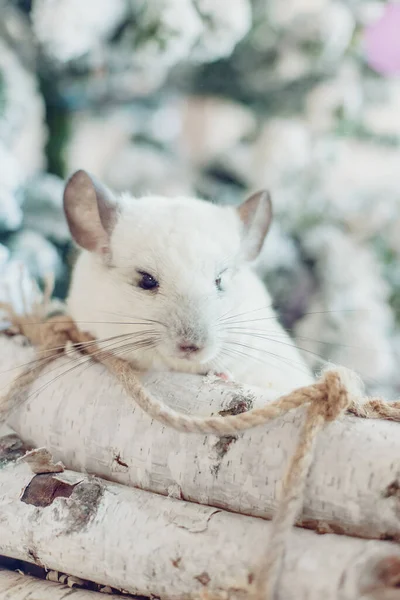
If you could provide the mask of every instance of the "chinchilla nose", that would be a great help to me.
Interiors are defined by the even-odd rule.
[[[178,346],[179,350],[183,353],[188,354],[193,354],[198,352],[202,349],[197,345],[196,345],[189,341],[183,340],[178,344]]]
[[[202,308],[204,304],[189,297],[179,297],[176,312],[171,315],[175,322],[171,321],[171,331],[178,351],[187,355],[194,355],[201,352],[209,344],[209,328],[206,321],[207,316]]]

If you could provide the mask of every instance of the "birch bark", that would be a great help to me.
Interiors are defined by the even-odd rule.
[[[104,595],[103,593],[95,592],[73,588],[63,585],[25,575],[15,572],[0,568],[0,597],[3,600],[121,600],[121,595]]]
[[[102,584],[149,596],[153,594],[163,600],[253,600],[253,583],[262,554],[267,548],[270,522],[192,503],[180,501],[73,472],[34,474],[27,463],[19,460],[25,449],[15,436],[0,438],[0,554],[30,562]],[[400,547],[392,542],[369,541],[330,534],[322,536],[310,531],[295,529],[291,535],[277,592],[278,600],[400,600]]]
[[[70,370],[77,363],[65,358],[50,366],[27,393],[27,400],[11,418],[10,424],[22,439],[37,447],[45,446],[70,469],[92,473],[126,485],[255,516],[271,517],[278,501],[281,479],[296,445],[303,412],[299,410],[236,437],[228,436],[220,439],[214,436],[180,434],[153,421],[138,408],[103,367],[83,360],[83,366]],[[400,539],[400,425],[386,421],[370,421],[347,416],[343,420],[330,424],[319,438],[314,462],[308,479],[303,513],[299,522],[309,527],[371,538]],[[178,410],[191,414],[216,414],[221,411],[234,411],[261,405],[275,397],[274,390],[251,389],[190,375],[169,373],[145,375],[142,380],[150,392]],[[11,339],[0,338],[0,355],[2,359],[0,385],[4,390],[17,371],[8,369],[28,362],[33,356],[32,348],[23,348]]]

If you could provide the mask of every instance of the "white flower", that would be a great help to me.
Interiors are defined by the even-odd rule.
[[[25,176],[31,175],[44,166],[44,146],[47,135],[44,123],[44,102],[38,91],[38,85],[34,74],[27,71],[21,64],[15,53],[0,39],[0,86],[4,91],[2,92],[4,105],[0,111],[0,139],[7,147],[7,152],[13,154]],[[6,175],[2,164],[0,171],[0,180]]]
[[[125,15],[127,6],[125,0],[34,0],[31,13],[33,31],[47,53],[57,60],[63,62],[78,58],[96,48],[115,28],[121,21]]]
[[[191,162],[197,164],[203,164],[222,155],[232,157],[241,141],[256,131],[256,120],[251,111],[242,105],[226,99],[211,97],[189,97],[182,103],[181,114],[182,125],[180,142]],[[245,165],[236,165],[239,169]]]
[[[368,103],[365,107],[363,116],[363,120],[366,126],[375,134],[380,135],[397,136],[400,140],[400,81],[396,79],[386,81],[382,96],[384,97],[379,98],[374,102]]]
[[[269,2],[268,9],[270,18],[274,26],[278,26],[282,28],[290,28],[299,18],[308,17],[315,17],[315,14],[319,14],[330,7],[330,0],[285,0],[285,2],[281,2],[280,0]]]
[[[311,152],[311,135],[304,120],[297,118],[274,118],[267,121],[262,128],[253,149],[253,160],[251,177],[256,187],[264,187],[279,188],[289,179],[299,176],[304,170],[310,166],[312,157]]]
[[[43,174],[27,181],[22,193],[23,197],[23,227],[33,230],[48,238],[60,243],[64,243],[70,239],[70,235],[63,212],[63,199],[64,181],[58,177],[50,174]]]
[[[192,0],[203,22],[204,30],[193,52],[193,57],[201,61],[207,61],[216,60],[223,57],[228,56],[232,53],[236,45],[248,32],[251,26],[252,18],[251,7],[248,0]]]
[[[382,211],[382,204],[387,204],[387,198],[398,196],[399,184],[399,154],[397,148],[390,148],[375,144],[369,144],[353,139],[338,139],[329,143],[334,145],[335,157],[324,168],[324,175],[319,188],[319,197],[326,200],[332,208],[331,214],[339,218],[344,222],[354,222],[354,226],[358,228],[360,235],[360,228],[355,221],[360,218],[360,226],[362,222],[374,231],[373,219]]]
[[[0,230],[12,231],[16,229],[21,225],[22,219],[22,211],[16,197],[17,191],[23,180],[23,175],[19,164],[15,157],[7,149],[0,141]]]
[[[168,69],[184,59],[188,59],[194,45],[199,38],[203,30],[203,23],[191,0],[151,0],[144,3],[140,11],[136,15],[136,24],[134,30],[132,54],[135,67],[142,70],[151,67],[163,70]]]
[[[34,303],[40,299],[41,295],[38,287],[31,277],[26,266],[21,262],[9,259],[7,255],[2,251],[4,247],[0,247],[0,254],[2,255],[0,261],[0,302],[10,303],[17,314],[24,314],[31,309]],[[0,309],[0,323],[7,324],[7,316],[6,312]]]
[[[324,47],[324,53],[331,57],[341,55],[350,42],[355,26],[355,19],[349,8],[342,2],[334,0],[287,0],[283,2],[277,1],[270,3],[268,14],[273,26],[282,30],[287,36],[289,32],[291,43],[295,41],[320,42]]]
[[[313,132],[326,133],[333,131],[336,125],[339,111],[341,111],[344,117],[348,119],[357,119],[359,116],[363,107],[364,98],[361,75],[357,64],[346,60],[342,65],[334,77],[330,78],[315,86],[306,97],[306,114],[308,122]]]
[[[62,266],[61,259],[54,245],[48,241],[40,234],[27,229],[24,229],[19,232],[14,234],[8,244],[12,259],[26,265],[32,277],[37,278],[43,278],[48,275],[52,275],[59,276],[62,271]]]
[[[391,335],[394,326],[392,313],[388,305],[388,287],[383,280],[378,263],[370,250],[357,244],[347,235],[339,229],[331,225],[321,225],[303,236],[302,245],[311,259],[315,261],[319,287],[309,308],[309,312],[296,326],[296,337],[300,346],[330,361],[357,371],[372,388],[382,381],[393,376],[394,358]],[[309,359],[317,366],[319,361],[313,354],[308,354]]]

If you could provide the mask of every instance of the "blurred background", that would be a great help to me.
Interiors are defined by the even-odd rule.
[[[400,198],[400,3],[363,0],[0,0],[0,277],[15,277],[19,260],[39,282],[49,271],[56,274],[56,295],[62,299],[67,291],[71,261],[71,243],[62,212],[63,181],[74,169],[85,168],[119,192],[195,195],[221,203],[239,203],[251,190],[270,188],[275,206],[275,221],[257,268],[268,285],[283,324],[292,332],[308,363],[319,369],[326,359],[356,369],[367,382],[369,391],[395,398],[400,392]]]

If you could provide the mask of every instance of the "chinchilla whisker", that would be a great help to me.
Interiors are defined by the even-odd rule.
[[[336,310],[331,310],[317,311],[305,312],[302,317],[309,315],[322,314],[332,314],[351,313],[355,312],[359,313],[364,312],[371,312],[367,309],[340,309]],[[245,323],[256,322],[266,320],[273,320],[277,317],[273,316],[268,316],[270,317],[265,317],[253,319],[247,319],[239,321],[234,322],[230,321],[229,324],[241,324]],[[250,311],[247,313],[242,314],[249,314],[257,311]],[[243,316],[241,315],[236,315],[231,318],[236,318],[236,316]],[[256,310],[261,310],[260,308]]]
[[[229,348],[229,349],[225,347],[223,350],[226,352],[228,352],[232,355],[237,355],[246,357],[251,359],[262,364],[266,364],[263,358],[256,356],[250,354],[243,351],[237,349]],[[271,366],[272,366],[271,363],[267,363]]]
[[[243,327],[231,326],[233,327],[223,327],[224,331],[232,331],[241,335],[249,335],[260,336],[271,333],[271,337],[267,336],[264,338],[273,340],[280,337],[287,338],[285,331],[291,336],[293,335],[296,340],[306,341],[331,346],[335,346],[348,349],[373,351],[372,348],[359,347],[354,345],[342,344],[338,342],[331,342],[322,340],[294,334],[294,333],[287,329],[283,332],[280,333],[275,330],[261,329],[250,329]],[[299,348],[296,344],[295,348]]]
[[[262,348],[257,348],[250,345],[245,344],[235,341],[223,340],[228,344],[246,348],[253,351],[264,354],[277,359],[282,362],[290,366],[291,368],[299,370],[301,372],[307,373],[307,369],[299,368],[303,365],[300,362],[292,360],[288,358],[272,352],[266,350]]]
[[[121,346],[118,348],[112,348],[111,351],[108,345],[104,348],[100,349],[88,356],[79,356],[73,359],[68,357],[71,361],[78,363],[64,370],[55,377],[41,386],[41,387],[30,394],[26,399],[26,401],[44,391],[48,387],[64,376],[70,373],[81,366],[89,367],[95,365],[95,358],[105,353],[110,353],[116,355],[119,350],[123,350],[125,346]],[[60,366],[56,367],[43,373],[38,375],[37,380],[60,368]],[[132,341],[132,347],[135,345]],[[139,340],[136,344],[140,344]]]
[[[318,359],[321,363],[325,364],[329,362],[327,359],[323,358],[323,356],[315,352],[292,343],[289,343],[282,340],[279,340],[275,338],[270,336],[266,336],[255,334],[247,334],[241,331],[240,335],[247,335],[248,337],[252,337],[256,339],[264,339],[273,342],[274,344],[278,344],[293,348],[305,353],[313,357]]]
[[[221,357],[222,352],[221,350],[212,362],[212,369],[215,371],[222,372],[222,373],[226,371],[226,366],[223,361]]]
[[[322,366],[326,366],[330,364],[331,361],[325,358],[317,353],[304,348],[300,346],[294,344],[290,344],[270,337],[266,337],[261,339],[266,339],[274,343],[281,344],[288,346],[310,355],[317,359]],[[363,375],[363,379],[367,382],[375,385],[379,384],[379,380],[378,380],[367,375]],[[335,363],[338,367],[342,367],[346,368],[346,365],[344,365],[335,361]],[[254,348],[254,350],[263,352],[267,352],[266,350],[262,349]],[[291,360],[283,357],[280,357],[282,361],[287,361]],[[291,362],[286,363],[292,366],[294,365]],[[268,351],[268,355],[272,355],[274,354]],[[279,357],[281,355],[273,355]]]
[[[120,357],[124,356],[127,354],[131,354],[136,350],[146,350],[153,349],[158,345],[158,341],[150,342],[152,341],[147,341],[139,345],[123,348],[123,347],[118,349],[112,350],[111,353],[113,356]]]
[[[241,313],[237,313],[226,318],[222,318],[224,317],[224,315],[218,319],[218,320],[222,322],[229,321],[232,319],[249,314],[254,314],[252,313],[258,312],[262,310],[266,310],[270,308],[272,308],[272,303],[268,304],[256,309],[252,309],[248,311],[245,311]],[[228,313],[230,312],[229,310]]]
[[[283,371],[283,367],[280,365],[275,365],[268,361],[264,358],[257,357],[248,353],[235,349],[229,348],[231,349],[224,348],[223,351],[224,353],[232,358],[239,357],[244,357],[259,363],[265,366],[266,364],[271,367],[277,368],[278,370]]]
[[[127,315],[122,313],[110,311],[100,311],[104,314],[108,314],[129,319],[132,319],[141,320],[142,323],[133,323],[129,321],[127,321],[123,324],[141,324],[152,323],[160,325],[164,327],[166,327],[166,325],[160,321],[159,321],[155,319],[150,319],[146,317],[141,317],[133,315]]]
[[[72,361],[78,363],[64,370],[58,375],[35,390],[24,399],[24,403],[28,401],[32,398],[38,395],[62,377],[73,371],[83,365],[89,362],[92,362],[90,358],[80,357],[82,359],[78,361],[76,360]],[[39,374],[35,381],[37,381],[41,379],[48,374],[60,368],[59,364],[55,369],[52,369],[43,374]]]
[[[132,334],[124,334],[121,336],[114,336],[109,339],[117,338],[117,340],[107,344],[104,348],[100,349],[95,353],[93,353],[94,356],[111,348],[122,341],[121,338],[125,338],[128,336],[134,337],[139,333],[136,332]],[[73,357],[69,353],[58,356],[61,358],[66,358],[69,362],[82,364],[80,363],[87,358],[76,352]],[[46,356],[39,359],[26,364],[26,366],[34,366],[39,365],[54,357],[54,356]],[[46,370],[46,373],[39,373],[36,379],[39,380],[47,375],[52,372],[57,371],[60,367],[58,365]],[[81,343],[71,345],[71,349],[79,350]],[[95,345],[102,342],[102,340],[96,340],[93,342]],[[19,368],[25,365],[20,365],[20,367],[14,367]],[[9,386],[5,385],[3,389]],[[145,332],[149,334],[149,331]],[[150,330],[151,334],[153,332]]]
[[[50,359],[58,355],[57,351],[65,349],[65,345],[63,346],[54,347],[46,349],[40,349],[36,350],[36,354],[43,354],[26,363],[21,363],[14,367],[1,371],[0,374],[2,374],[25,367],[37,365]],[[86,347],[106,342],[107,341],[123,339],[130,336],[134,336],[138,334],[138,331],[133,333],[127,333],[115,335],[107,338],[103,338],[96,340],[92,340],[85,342],[71,343],[70,348],[74,348],[78,350],[82,347]]]
[[[156,338],[152,339],[147,337],[146,339],[126,344],[114,349],[110,350],[110,354],[116,355],[120,352],[133,352],[136,350],[156,347],[161,338]]]
[[[313,351],[306,349],[295,344],[292,344],[275,338],[270,336],[258,335],[259,334],[240,332],[239,336],[245,335],[249,337],[252,337],[256,339],[264,339],[270,341],[274,343],[279,344],[299,350],[308,354],[316,358],[325,363],[329,362],[319,354]]]
[[[95,320],[97,321],[90,320],[92,321],[80,320],[74,320],[74,323],[78,325],[102,324],[109,325],[113,325],[117,324],[125,325],[129,324],[134,325],[142,325],[154,322],[154,323],[158,323],[157,321],[148,321],[148,323],[145,321],[136,322],[116,321],[103,321]],[[29,325],[45,326],[47,324],[46,321],[29,321]],[[60,321],[62,320],[56,321],[60,324],[71,324],[71,319],[67,319],[64,321]]]
[[[33,367],[39,365],[40,363],[48,361],[50,359],[63,356],[56,351],[65,350],[65,345],[61,346],[44,349],[37,349],[35,353],[40,354],[43,356],[38,356],[34,359],[25,363],[20,363],[14,367],[0,371],[0,375],[25,367]],[[75,343],[71,344],[71,348],[79,349],[81,347],[86,347],[98,343],[96,339],[92,341]],[[125,334],[115,336],[110,337],[112,338],[106,338],[102,341],[105,341],[123,337]]]

